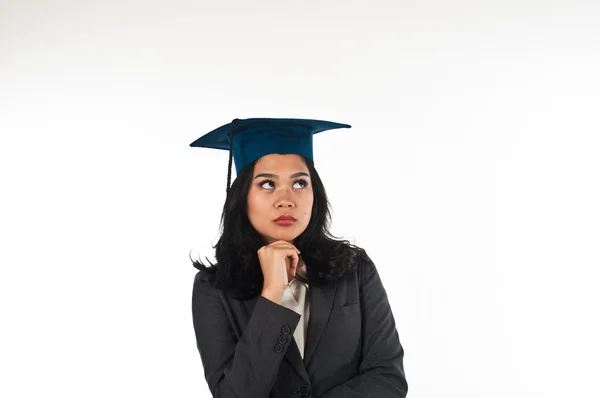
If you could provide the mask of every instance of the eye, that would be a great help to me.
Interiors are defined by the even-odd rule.
[[[307,181],[303,179],[298,179],[300,180],[295,181],[295,183],[301,183],[303,188],[307,186],[308,184],[308,182]]]
[[[259,186],[264,188],[264,185],[268,183],[273,184],[275,183],[271,180],[266,180],[264,181],[260,183],[259,182]]]
[[[294,184],[302,183],[301,188],[307,187],[308,183],[307,181],[303,179],[299,179],[294,182]],[[274,185],[274,182],[271,180],[266,180],[260,183],[259,184],[260,187],[265,188],[266,183]],[[269,189],[271,188],[267,188],[265,189]]]

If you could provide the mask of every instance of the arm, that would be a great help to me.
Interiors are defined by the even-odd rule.
[[[360,295],[362,319],[362,355],[359,367],[359,374],[343,383],[334,387],[323,394],[320,398],[363,398],[367,397],[382,398],[402,398],[406,397],[408,387],[403,368],[403,360],[404,352],[400,342],[393,315],[383,286],[376,268],[370,258],[366,257],[366,262],[358,264],[359,270]]]
[[[203,365],[206,380],[213,397],[226,398],[264,398],[268,397],[277,377],[279,365],[292,340],[293,333],[300,319],[300,315],[262,296],[258,297],[250,319],[238,342],[217,290],[211,287],[208,282],[202,281],[197,274],[193,286],[192,304],[193,320],[197,343]],[[279,343],[278,339],[283,335],[282,330],[286,324],[290,328],[286,343]]]

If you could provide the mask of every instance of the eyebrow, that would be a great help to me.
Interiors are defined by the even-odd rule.
[[[275,174],[269,173],[260,173],[253,178],[255,179],[260,177],[264,177],[273,178],[277,179],[279,177]],[[300,176],[304,176],[311,177],[305,172],[298,172],[291,175],[290,178],[295,178]]]

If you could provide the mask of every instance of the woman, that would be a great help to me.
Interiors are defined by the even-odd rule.
[[[215,247],[216,264],[209,266],[194,260],[194,266],[199,269],[193,284],[192,307],[194,329],[208,387],[214,397],[229,398],[305,397],[310,396],[326,398],[357,397],[397,398],[406,396],[407,386],[403,366],[404,355],[386,293],[374,264],[363,249],[333,238],[329,232],[330,214],[326,191],[313,164],[312,138],[317,132],[351,126],[325,121],[298,119],[237,119],[201,137],[190,145],[230,150],[226,199],[221,218],[222,235]],[[232,156],[235,161],[237,176],[230,188]]]

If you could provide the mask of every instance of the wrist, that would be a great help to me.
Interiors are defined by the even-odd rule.
[[[281,304],[283,295],[284,289],[272,288],[263,288],[261,295],[269,300],[278,304]]]

